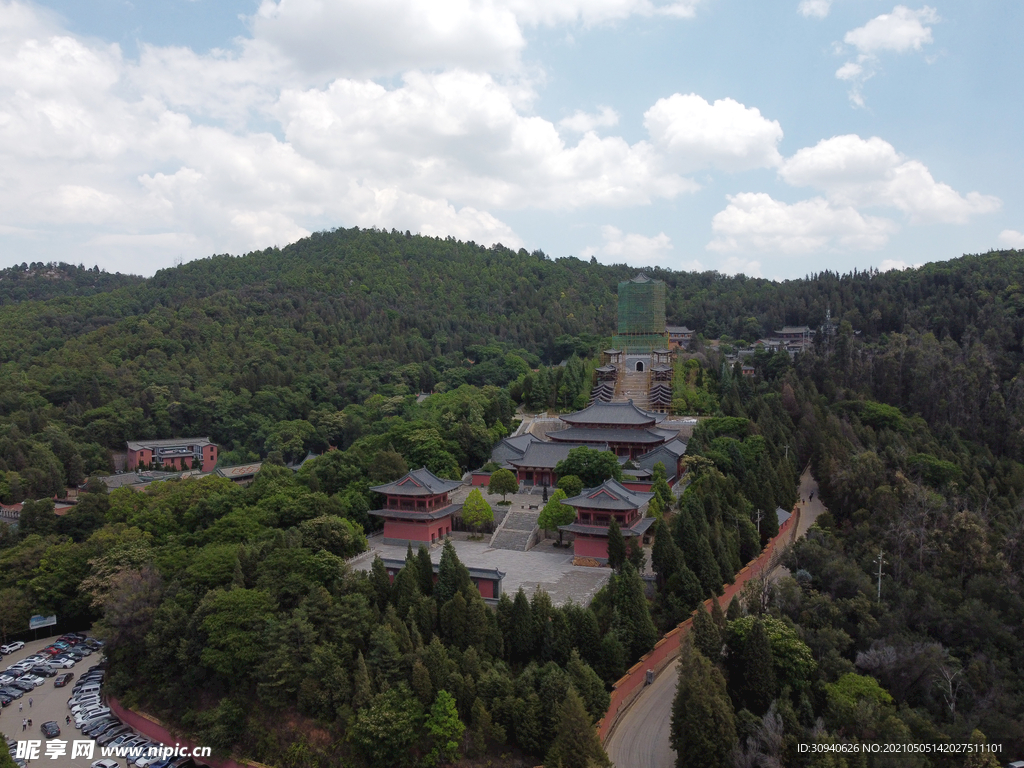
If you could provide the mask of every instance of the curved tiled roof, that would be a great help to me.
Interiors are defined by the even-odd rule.
[[[371,487],[373,491],[384,494],[412,496],[429,496],[451,491],[461,486],[461,481],[442,480],[425,467],[420,469],[411,471],[398,480],[383,485]]]
[[[653,430],[647,429],[629,429],[571,427],[567,429],[548,433],[548,438],[555,442],[603,443],[659,444],[664,442],[669,438]],[[596,405],[601,401],[595,401]]]
[[[618,402],[609,403],[595,402],[583,410],[561,416],[561,420],[571,424],[599,424],[611,427],[620,426],[652,426],[665,418],[664,414],[659,414],[642,410],[630,401],[626,403]]]
[[[581,507],[589,509],[616,510],[632,510],[637,509],[652,499],[656,495],[651,492],[642,492],[630,490],[617,481],[611,479],[594,488],[585,489],[577,496],[563,500],[563,504],[574,507]]]

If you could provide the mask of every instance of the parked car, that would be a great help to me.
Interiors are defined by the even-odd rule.
[[[21,678],[11,683],[9,687],[18,689],[24,692],[30,692],[34,690],[36,686],[31,683],[23,682]]]
[[[12,703],[14,699],[10,696],[2,693],[0,693],[0,707],[4,707],[8,706]]]
[[[117,728],[108,729],[97,737],[96,741],[101,746],[105,746],[109,744],[118,737],[124,734],[133,733],[132,729],[128,726],[123,725]]]
[[[35,687],[41,686],[45,681],[45,679],[37,675],[27,672],[15,681],[15,684],[21,682],[29,684]]]
[[[96,740],[98,744],[104,745],[116,736],[129,731],[130,728],[119,722],[115,722],[99,731],[95,731],[91,734],[92,738]]]
[[[0,646],[0,653],[7,655],[22,649],[25,647],[25,643],[21,641],[15,641],[2,646]]]
[[[69,672],[65,672],[57,676],[54,680],[54,687],[58,688],[67,686],[74,677],[74,674]]]
[[[120,768],[116,761],[109,758],[104,758],[99,760],[92,763],[90,768]]]
[[[58,674],[56,670],[49,665],[44,665],[40,664],[33,667],[29,670],[30,673],[44,678],[53,677]]]
[[[48,721],[41,724],[41,730],[43,734],[47,739],[56,738],[60,736],[60,729],[58,725],[55,721]]]
[[[20,699],[24,695],[24,691],[23,691],[10,685],[0,687],[0,694],[9,696],[13,699]]]
[[[82,729],[82,733],[93,739],[97,738],[105,731],[111,728],[119,727],[120,723],[114,718],[106,718],[103,722],[92,725],[88,725]]]

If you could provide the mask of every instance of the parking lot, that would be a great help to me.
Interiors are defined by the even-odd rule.
[[[75,677],[66,687],[54,688],[54,678],[47,678],[43,685],[0,710],[0,728],[6,737],[21,740],[33,739],[41,741],[40,759],[31,761],[31,765],[65,768],[87,768],[100,757],[99,747],[95,746],[95,755],[91,758],[70,758],[72,742],[77,739],[88,739],[74,728],[74,719],[69,726],[64,719],[70,714],[66,701],[71,697],[73,686],[80,676],[102,659],[102,652],[96,652],[66,671],[74,673]],[[41,724],[47,721],[56,721],[61,729],[60,739],[68,742],[67,756],[54,759],[45,757],[45,739],[40,729]],[[0,670],[37,652],[50,644],[56,637],[27,643],[21,650],[0,659]],[[22,731],[22,719],[31,718],[32,727]],[[121,759],[115,762],[123,768],[125,761]]]

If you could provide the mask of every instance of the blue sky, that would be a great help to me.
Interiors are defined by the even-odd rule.
[[[790,278],[818,271],[903,267],[996,248],[1024,247],[1021,128],[1024,90],[1019,48],[1024,19],[1021,0],[897,4],[875,0],[795,0],[777,3],[700,0],[198,0],[0,2],[0,265],[58,259],[147,274],[181,260],[287,244],[316,229],[377,226],[619,262]]]

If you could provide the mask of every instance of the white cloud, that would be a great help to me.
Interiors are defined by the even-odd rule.
[[[600,106],[598,113],[588,113],[578,110],[572,115],[559,121],[558,128],[576,133],[585,133],[599,127],[609,127],[618,124],[619,116],[615,110],[607,106]]]
[[[927,25],[936,23],[940,20],[934,8],[925,6],[918,10],[913,10],[898,4],[891,13],[878,15],[862,27],[849,31],[844,38],[844,42],[855,47],[860,53],[873,54],[883,51],[903,53],[913,50],[920,51],[923,45],[932,42],[932,29]]]
[[[0,235],[54,241],[66,236],[82,247],[148,269],[139,252],[149,249],[157,260],[178,249],[186,259],[211,252],[239,251],[287,243],[315,229],[340,225],[383,226],[517,246],[523,242],[499,216],[498,210],[637,206],[699,189],[683,170],[698,164],[734,168],[776,163],[779,126],[730,99],[709,105],[698,97],[684,97],[714,117],[696,133],[681,131],[665,100],[650,111],[659,139],[630,143],[618,136],[599,137],[592,128],[615,125],[617,113],[603,106],[595,114],[577,113],[558,124],[530,113],[536,94],[529,79],[456,68],[439,72],[409,71],[394,85],[343,76],[317,86],[299,64],[258,34],[274,15],[316,11],[310,0],[263,4],[254,39],[238,41],[238,50],[197,54],[185,48],[142,45],[138,61],[125,60],[118,46],[76,38],[30,5],[0,2]],[[682,7],[611,0],[605,3],[551,6],[575,23],[597,23],[618,13],[674,13]],[[486,15],[504,8],[526,23],[549,23],[543,5],[484,5],[467,0],[460,8]]]
[[[798,7],[799,13],[805,17],[824,18],[829,14],[832,0],[802,0]]]
[[[1001,232],[999,236],[999,241],[1001,245],[1009,248],[1020,249],[1024,249],[1024,233],[1010,229],[1006,229]]]
[[[730,256],[721,263],[718,270],[724,274],[731,275],[742,274],[751,277],[762,277],[761,264],[760,260],[742,258],[737,256]]]
[[[877,73],[880,64],[878,54],[882,52],[906,53],[912,51],[921,51],[924,45],[933,42],[931,25],[940,21],[935,9],[925,5],[917,11],[898,4],[891,13],[878,15],[862,27],[849,31],[844,37],[844,42],[859,51],[856,60],[844,63],[835,73],[836,78],[850,83],[849,99],[857,107],[864,107],[863,84]]]
[[[915,269],[923,265],[921,264],[913,264],[913,265],[901,260],[885,259],[879,264],[878,269],[879,272],[885,272],[893,270],[897,270],[902,271],[908,269]]]
[[[634,233],[626,233],[612,225],[601,226],[602,246],[588,246],[582,250],[582,257],[594,256],[603,263],[624,263],[634,266],[668,265],[673,247],[670,238],[662,232],[655,236],[650,237]],[[691,262],[684,265],[673,265],[677,268],[690,269],[701,269],[700,262]]]
[[[706,246],[709,250],[723,253],[761,251],[795,254],[842,249],[870,250],[883,246],[897,226],[887,219],[862,215],[852,207],[834,207],[824,198],[815,198],[791,204],[775,200],[765,193],[741,193],[730,197],[728,206],[713,217],[712,228],[717,236]]]
[[[919,161],[903,157],[892,145],[877,137],[865,140],[855,135],[845,135],[823,140],[813,147],[803,148],[784,161],[779,170],[780,177],[793,186],[809,186],[824,191],[831,203],[841,206],[888,206],[901,210],[912,223],[933,222],[965,223],[971,216],[996,211],[1001,205],[999,198],[974,192],[962,195],[946,184],[935,181],[927,167]]]
[[[263,0],[251,21],[256,48],[265,46],[294,63],[307,73],[349,76],[370,76],[399,73],[411,69],[438,69],[458,67],[494,72],[518,69],[525,44],[524,27],[583,24],[589,26],[625,19],[633,15],[693,18],[699,0],[658,3],[645,0]]]
[[[644,122],[654,142],[666,155],[673,166],[684,172],[710,167],[733,171],[776,166],[782,160],[776,147],[783,135],[780,123],[762,116],[757,108],[746,106],[729,98],[717,100],[712,105],[697,94],[677,94],[659,100],[644,114]]]

